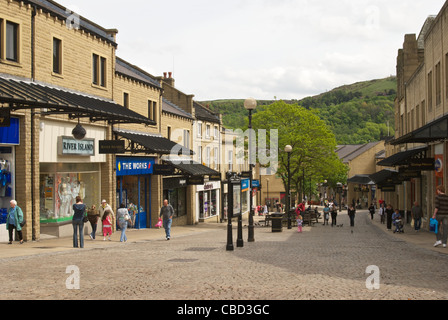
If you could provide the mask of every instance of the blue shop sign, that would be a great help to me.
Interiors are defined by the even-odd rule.
[[[11,123],[9,127],[0,127],[0,144],[11,145],[19,145],[20,143],[20,135],[19,133],[20,123],[18,118],[12,118],[10,119]]]
[[[153,174],[154,167],[155,163],[155,158],[139,158],[121,157],[117,157],[116,162],[116,176],[126,176],[145,175],[149,175]]]
[[[250,180],[248,179],[244,179],[243,181],[242,179],[241,186],[241,192],[244,192],[249,191]]]

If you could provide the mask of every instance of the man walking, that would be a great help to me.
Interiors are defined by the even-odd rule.
[[[422,209],[419,205],[417,201],[414,204],[414,205],[411,210],[413,221],[414,219],[414,225],[415,231],[419,231],[421,227],[423,214]]]
[[[433,247],[436,247],[442,245],[445,249],[447,245],[448,233],[448,197],[445,193],[445,186],[438,186],[436,190],[437,194],[435,201],[435,209],[433,219],[437,219],[439,226],[437,236],[437,240]]]
[[[174,210],[172,206],[168,203],[168,200],[164,200],[164,203],[160,211],[160,215],[163,219],[163,226],[165,230],[166,234],[166,240],[170,240],[171,235],[170,234],[171,230],[172,220],[174,214]]]

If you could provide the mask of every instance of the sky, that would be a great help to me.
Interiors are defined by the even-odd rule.
[[[162,76],[164,72],[172,72],[178,89],[187,94],[194,94],[197,101],[225,99],[245,99],[251,97],[260,100],[285,99],[298,99],[319,94],[340,86],[361,81],[384,78],[396,74],[396,61],[398,49],[402,48],[405,34],[419,34],[427,16],[438,14],[446,1],[440,0],[230,0],[126,0],[55,0],[65,7],[105,28],[118,30],[117,40],[118,44],[117,56],[145,70],[155,76]]]

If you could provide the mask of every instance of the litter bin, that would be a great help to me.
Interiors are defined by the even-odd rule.
[[[283,218],[283,214],[279,213],[277,214],[273,214],[271,215],[272,223],[272,232],[282,232],[283,230],[282,222]]]

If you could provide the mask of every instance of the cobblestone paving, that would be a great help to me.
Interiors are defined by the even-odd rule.
[[[338,223],[344,223],[343,228],[318,225],[311,228],[307,227],[302,234],[286,229],[281,233],[272,233],[270,228],[255,227],[256,243],[247,243],[247,227],[244,231],[244,248],[237,248],[232,252],[226,252],[226,226],[222,224],[202,232],[176,237],[176,229],[173,230],[173,238],[170,242],[163,239],[149,240],[103,248],[54,253],[43,253],[37,256],[0,259],[0,272],[3,276],[0,299],[52,299],[61,300],[110,299],[183,300],[303,300],[326,299],[336,300],[421,299],[448,299],[448,256],[418,247],[391,235],[371,223],[365,212],[357,215],[355,228],[350,228],[347,215],[343,214],[338,217]],[[376,265],[380,271],[380,290],[370,290],[366,289],[366,267]],[[81,273],[79,290],[67,290],[66,285],[67,275],[66,268],[70,265],[76,265]],[[236,241],[236,229],[233,234]]]

